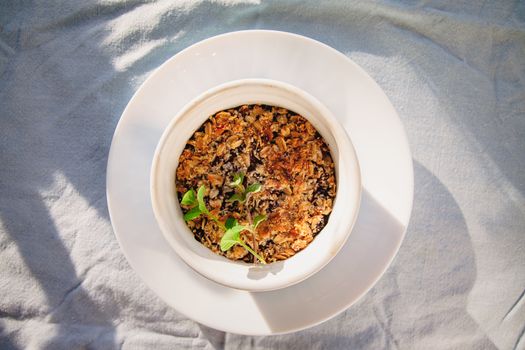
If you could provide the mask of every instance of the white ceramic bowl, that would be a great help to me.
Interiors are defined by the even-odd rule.
[[[150,180],[152,205],[156,219],[165,238],[181,258],[196,271],[207,278],[223,285],[238,289],[250,291],[264,291],[277,289],[289,286],[305,279],[325,266],[338,252],[348,238],[358,213],[361,193],[360,169],[353,146],[343,127],[339,124],[328,109],[312,96],[294,86],[273,80],[261,79],[244,79],[223,84],[209,90],[192,101],[175,116],[161,137],[154,156]],[[332,212],[326,226],[307,247],[289,259],[265,265],[256,265],[232,261],[214,253],[196,240],[184,221],[175,187],[175,175],[179,157],[188,140],[209,116],[219,111],[241,105],[259,103],[284,107],[303,116],[313,124],[329,146],[336,170],[337,191]]]

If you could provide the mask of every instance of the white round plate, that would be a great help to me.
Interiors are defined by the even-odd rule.
[[[157,69],[136,92],[123,113],[115,132],[109,156],[107,174],[107,194],[110,216],[114,231],[128,261],[150,288],[177,311],[202,324],[219,330],[241,334],[264,335],[291,332],[318,324],[345,310],[369,290],[385,271],[399,249],[410,217],[413,195],[413,168],[408,143],[401,123],[393,107],[378,85],[358,66],[341,53],[317,41],[297,35],[283,32],[255,30],[229,33],[202,41],[180,52]],[[319,272],[301,283],[277,291],[251,293],[232,289],[216,284],[197,274],[180,259],[163,238],[152,211],[149,189],[150,168],[156,146],[166,126],[182,107],[199,94],[222,83],[243,78],[268,78],[292,84],[310,93],[327,106],[346,129],[354,145],[360,162],[363,187],[361,209],[352,233],[344,246],[333,260]]]

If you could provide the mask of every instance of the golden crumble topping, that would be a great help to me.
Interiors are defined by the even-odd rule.
[[[301,116],[284,108],[264,105],[244,105],[213,114],[191,137],[181,155],[176,173],[176,188],[179,199],[191,188],[195,189],[202,185],[207,186],[205,201],[211,213],[223,221],[230,217],[236,218],[241,225],[250,224],[251,218],[258,214],[267,214],[267,220],[261,223],[255,234],[245,231],[241,234],[242,240],[262,256],[268,263],[289,258],[307,246],[326,224],[332,208],[336,192],[334,164],[327,145],[312,124]],[[197,240],[214,252],[230,259],[254,263],[254,257],[238,244],[225,252],[221,251],[220,244],[223,232],[216,223],[203,215],[187,223]],[[230,185],[236,172],[245,174],[244,185],[248,186],[253,183],[262,183],[262,190],[249,196],[244,204],[226,201],[236,192]],[[184,214],[189,210],[183,206]]]

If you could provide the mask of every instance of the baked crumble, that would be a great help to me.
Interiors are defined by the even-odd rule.
[[[243,225],[251,224],[251,218],[258,214],[266,214],[267,220],[261,223],[255,234],[245,231],[241,233],[242,240],[263,257],[267,263],[287,259],[306,247],[325,226],[331,213],[336,192],[335,168],[328,146],[312,124],[303,117],[284,108],[265,105],[244,105],[215,113],[196,131],[187,143],[180,157],[176,173],[176,188],[179,201],[186,191],[204,185],[206,189],[205,202],[211,213],[223,222],[229,217],[235,218]],[[253,263],[255,258],[238,244],[224,253],[220,248],[220,242],[224,231],[213,221],[202,215],[186,223],[197,240],[214,252],[230,259]],[[244,174],[244,186],[259,182],[263,186],[261,191],[250,195],[244,204],[227,201],[235,192],[235,188],[230,186],[236,173]],[[183,212],[187,212],[188,208],[182,206]]]

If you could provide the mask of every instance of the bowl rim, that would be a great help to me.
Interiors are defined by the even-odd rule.
[[[174,115],[164,130],[155,150],[150,171],[150,197],[154,215],[161,232],[171,247],[181,259],[187,265],[202,276],[212,281],[231,288],[254,292],[270,291],[285,288],[305,280],[319,271],[331,261],[339,252],[346,242],[354,227],[360,209],[362,193],[362,182],[360,166],[354,146],[348,134],[345,129],[326,106],[309,93],[291,84],[277,80],[262,78],[245,78],[231,81],[217,85],[196,96]],[[160,155],[167,141],[172,134],[174,128],[180,120],[207,99],[224,91],[237,88],[244,85],[262,85],[268,87],[275,87],[286,90],[311,104],[316,109],[323,120],[339,128],[340,133],[339,138],[330,130],[336,144],[340,143],[342,136],[345,140],[348,147],[345,151],[350,151],[352,161],[355,165],[354,180],[357,187],[353,203],[355,209],[346,228],[340,229],[346,232],[343,238],[327,258],[321,259],[312,259],[311,268],[306,272],[292,279],[288,278],[280,283],[268,283],[262,286],[255,286],[237,282],[233,282],[218,278],[214,275],[201,270],[198,265],[193,263],[191,255],[196,253],[190,248],[181,248],[174,243],[173,230],[167,228],[159,209],[159,201],[156,190],[156,176],[160,160]],[[242,264],[249,268],[261,268],[286,261],[289,259],[265,265],[258,265],[235,261],[214,253],[202,244],[197,242],[226,263]],[[333,206],[334,210],[337,203],[337,193]],[[316,236],[320,235],[326,228],[327,224]],[[189,139],[197,129],[188,135]],[[313,241],[304,249],[296,254],[302,253]],[[333,152],[331,146],[329,147],[333,158]],[[303,116],[310,122],[309,118]],[[205,118],[201,124],[207,120]],[[192,232],[188,228],[188,233]]]

